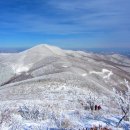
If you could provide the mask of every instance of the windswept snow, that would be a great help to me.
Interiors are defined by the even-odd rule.
[[[59,48],[54,46],[50,46],[46,44],[42,45],[43,46],[47,47],[47,48],[53,52],[53,53],[58,55],[61,56],[66,56],[66,55],[63,50]]]
[[[65,68],[69,67],[66,65],[61,66],[64,68]]]
[[[15,74],[21,74],[23,72],[27,72],[29,70],[30,66],[25,66],[22,64],[15,64],[11,66],[13,67],[12,68]]]
[[[113,74],[113,72],[106,69],[104,69],[101,71],[105,74],[107,74],[102,78],[106,79],[110,79],[110,78]]]
[[[103,70],[100,72],[94,71],[90,71],[89,74],[96,74],[100,76],[105,79],[108,79],[108,81],[113,74],[113,72],[109,70],[105,69],[101,69]]]
[[[84,77],[88,75],[85,73],[81,75]]]

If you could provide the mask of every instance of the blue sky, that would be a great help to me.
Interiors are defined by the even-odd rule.
[[[1,0],[0,3],[0,48],[13,47],[29,47],[37,45],[35,44],[40,44],[45,43],[65,48],[130,48],[130,0]]]

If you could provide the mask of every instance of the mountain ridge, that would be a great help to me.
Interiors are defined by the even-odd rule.
[[[84,52],[80,51],[63,50],[57,47],[48,45],[46,44],[41,44],[22,52],[14,54],[9,54],[12,56],[7,55],[8,57],[7,61],[4,61],[3,59],[4,64],[10,68],[12,68],[12,71],[14,71],[14,76],[15,78],[23,75],[26,77],[30,77],[30,78],[34,76],[35,77],[49,74],[53,74],[63,72],[68,72],[74,73],[81,76],[85,78],[88,74],[89,70],[90,72],[89,68],[93,68],[99,67],[97,69],[101,70],[102,72],[103,68],[99,69],[100,68],[98,64],[100,64],[103,62],[104,65],[111,66],[110,68],[116,67],[116,69],[122,71],[124,74],[127,68],[128,71],[130,60],[125,57],[119,56],[121,55],[105,55],[89,53]],[[42,73],[42,71],[40,73],[39,70],[44,70],[45,72]],[[122,64],[123,57],[125,60],[124,64],[123,62]],[[125,76],[126,79],[129,79],[128,76]],[[9,62],[9,63],[11,65],[5,64]],[[86,68],[84,68],[85,66],[88,67],[88,69]],[[83,69],[81,66],[84,66]],[[49,70],[49,69],[51,69],[50,73]],[[127,73],[128,73],[129,76],[129,70]],[[75,64],[79,64],[78,66]],[[93,66],[94,64],[95,66],[95,67]],[[12,78],[9,79],[12,80]],[[6,55],[4,58],[5,59]],[[87,73],[86,71],[87,69]]]
[[[31,109],[31,113],[34,109],[38,108],[39,111],[42,110],[44,114],[45,118],[41,120],[47,125],[53,128],[52,122],[55,122],[56,118],[52,118],[52,114],[59,119],[62,114],[66,120],[71,123],[67,128],[70,126],[72,128],[80,128],[81,126],[85,126],[85,122],[82,120],[86,119],[87,112],[85,105],[87,102],[88,97],[91,93],[92,98],[98,99],[98,104],[102,104],[102,111],[112,113],[118,114],[118,109],[116,109],[112,99],[114,95],[113,88],[117,90],[122,92],[126,91],[125,79],[130,83],[130,59],[126,57],[118,55],[104,55],[84,52],[80,51],[64,50],[57,47],[53,47],[48,45],[40,45],[19,53],[4,55],[0,55],[0,110],[3,111],[10,110],[13,115],[21,117],[14,120],[22,119],[22,121],[28,122],[28,120],[24,120],[20,115],[18,110],[25,107],[25,111]],[[73,120],[77,122],[71,122],[73,117],[75,116]],[[109,106],[111,106],[110,110],[108,110]],[[71,111],[72,115],[68,115]],[[83,117],[84,119],[80,120],[82,119],[78,117]]]

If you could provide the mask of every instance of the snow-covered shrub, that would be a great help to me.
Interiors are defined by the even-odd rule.
[[[99,110],[97,109],[99,108],[95,109],[95,106],[100,107],[100,108],[101,110],[101,106],[100,106],[101,102],[99,97],[94,93],[93,94],[90,90],[86,98],[86,102],[84,106],[84,109],[87,110],[91,110],[92,113],[94,110]]]
[[[8,109],[6,109],[0,112],[0,124],[9,122],[10,120],[11,122],[11,111]]]
[[[57,128],[61,129],[65,129],[70,127],[71,125],[71,124],[70,120],[66,118],[63,114],[59,113],[60,114],[53,112],[52,111],[51,118],[55,123],[57,127]]]
[[[39,120],[43,120],[44,118],[44,112],[42,112],[36,107],[34,107],[30,108],[24,105],[25,106],[20,107],[18,111],[23,118],[27,120],[36,120],[34,121]]]

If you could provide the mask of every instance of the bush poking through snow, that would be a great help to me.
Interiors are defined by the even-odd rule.
[[[4,123],[5,122],[6,123],[10,121],[11,121],[11,111],[9,109],[5,109],[7,110],[1,111],[0,116],[0,124]]]
[[[100,100],[99,97],[95,96],[97,95],[91,92],[90,91],[87,98],[87,102],[89,109],[90,107],[90,109],[92,113],[95,109],[96,112],[96,110],[100,110],[101,108],[101,106],[99,104]]]
[[[26,106],[21,106],[23,107],[20,107],[18,111],[23,118],[27,120],[32,120],[36,121],[39,120],[43,120],[44,118],[44,112],[40,112],[38,108],[34,107],[30,108]]]

